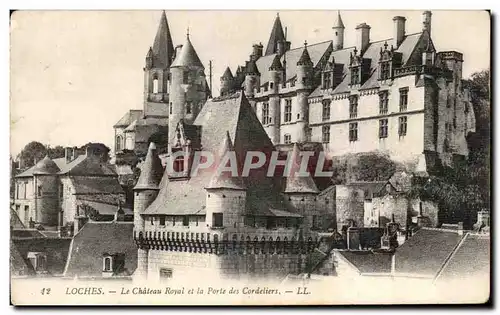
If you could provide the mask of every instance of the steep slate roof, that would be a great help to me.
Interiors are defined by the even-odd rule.
[[[232,79],[234,78],[232,73],[229,67],[228,66],[222,76],[222,78]]]
[[[299,173],[300,167],[302,159],[299,151],[297,143],[295,143],[293,150],[291,154],[291,163],[290,176],[287,177],[285,193],[312,193],[316,194],[320,192],[319,191],[309,173],[306,177]]]
[[[297,65],[307,65],[312,64],[312,62],[310,56],[308,52],[307,46],[305,46],[302,52],[301,56],[297,62]]]
[[[10,244],[10,268],[11,276],[20,276],[31,275],[35,274],[33,267],[27,260],[28,259],[23,258],[21,254],[14,243],[11,239]]]
[[[125,254],[125,266],[126,272],[129,276],[134,272],[137,266],[137,248],[133,239],[133,222],[88,222],[83,227],[74,237],[72,242],[71,249],[64,272],[64,277],[98,277],[102,276],[103,254],[108,254],[121,253]]]
[[[124,129],[124,132],[131,132],[135,131],[136,126],[137,124],[137,120],[134,120],[128,127]]]
[[[16,211],[11,207],[10,212],[10,227],[16,229],[24,229],[25,227],[18,215]]]
[[[233,176],[232,172],[225,171],[221,171],[220,174],[216,171],[213,175],[206,189],[221,189],[242,190],[246,189],[241,177],[237,174],[239,176]],[[223,157],[227,154],[234,151],[233,145],[228,131],[225,138],[218,155],[218,160],[216,163],[216,167],[225,167],[223,166],[219,166]],[[228,165],[232,168],[235,168],[238,173],[240,168],[236,165]],[[227,164],[224,166],[228,166]]]
[[[336,20],[335,23],[334,23],[332,28],[341,28],[345,29],[344,23],[343,23],[340,12],[338,12],[338,15]]]
[[[277,49],[277,43],[280,42],[284,42],[285,38],[285,36],[279,15],[278,15],[275,20],[273,26],[268,43],[266,47],[265,56],[270,55],[276,53]]]
[[[83,176],[75,176],[71,177],[71,181],[75,189],[75,194],[123,194],[125,193],[117,178],[108,176],[100,178],[91,178]]]
[[[239,92],[228,97],[216,98],[208,100],[195,120],[194,125],[202,126],[201,142],[203,150],[211,152],[216,156],[221,144],[229,132],[230,139],[234,139],[233,144],[239,165],[243,165],[247,151],[259,151],[269,155],[275,149],[243,93]],[[197,175],[185,180],[169,180],[165,174],[162,180],[160,192],[155,201],[145,210],[144,214],[175,214],[179,215],[194,214],[203,214],[205,210],[206,189],[213,175],[214,169],[199,170]],[[277,179],[267,177],[267,167],[250,171],[249,177],[243,177],[243,182],[247,188],[246,209],[248,215],[272,215],[269,209],[295,212],[287,208],[280,193],[282,188]]]
[[[92,198],[96,196],[90,196],[86,198],[77,197],[77,200],[82,204],[89,206],[98,211],[100,215],[114,215],[119,209],[120,205],[115,201],[114,203],[100,202],[99,200],[93,201],[90,199],[98,199],[96,198]],[[133,215],[133,211],[134,210],[129,207],[121,206],[121,208],[126,215]]]
[[[37,175],[50,175],[58,173],[60,170],[56,163],[51,159],[47,155],[40,161],[34,166],[32,172]]]
[[[195,50],[189,38],[189,36],[187,36],[185,44],[183,45],[179,54],[175,59],[171,66],[172,67],[188,66],[189,67],[199,67],[204,68],[204,67]]]
[[[169,67],[173,57],[174,49],[173,43],[170,32],[166,16],[165,11],[163,11],[156,35],[154,41],[152,48],[153,56],[153,67],[163,68],[167,68]]]
[[[143,189],[159,189],[159,184],[161,180],[163,173],[163,167],[160,159],[157,153],[156,147],[154,143],[151,143],[148,150],[145,161],[142,166],[140,175],[134,190]]]
[[[269,69],[270,71],[275,70],[273,71],[279,70],[283,70],[283,67],[280,61],[280,57],[277,55],[276,54],[271,65]]]
[[[116,128],[121,127],[126,127],[130,125],[133,121],[138,119],[142,117],[143,115],[143,110],[130,110],[112,127]]]
[[[345,251],[342,250],[334,252],[340,257],[343,258],[351,265],[361,274],[376,273],[391,273],[391,266],[392,254],[390,253],[375,252],[369,251]]]
[[[397,248],[395,255],[395,266],[397,274],[416,274],[421,276],[432,277],[436,276],[444,264],[446,260],[453,252],[459,244],[463,237],[455,231],[451,231],[436,229],[421,228],[401,246]]]

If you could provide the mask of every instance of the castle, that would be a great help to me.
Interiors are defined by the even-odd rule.
[[[331,40],[291,49],[291,43],[287,41],[279,15],[276,17],[265,52],[262,44],[255,44],[249,59],[244,66],[238,66],[235,77],[228,67],[221,78],[221,94],[225,95],[237,90],[243,90],[273,143],[281,146],[293,143],[321,143],[324,150],[331,156],[376,151],[388,153],[392,159],[405,163],[411,171],[427,171],[438,164],[452,165],[455,159],[468,156],[466,136],[475,129],[475,121],[469,93],[462,85],[462,72],[463,56],[460,52],[450,51],[437,52],[431,37],[432,13],[426,10],[422,16],[422,29],[416,33],[408,34],[405,28],[406,17],[395,16],[392,38],[374,42],[370,40],[370,26],[363,22],[356,26],[356,46],[344,47],[345,26],[339,12],[334,23]]]

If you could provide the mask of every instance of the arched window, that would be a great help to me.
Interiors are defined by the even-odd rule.
[[[104,257],[103,266],[103,271],[110,272],[108,271],[112,271],[112,258],[110,256],[106,256]]]
[[[153,93],[158,93],[159,91],[159,83],[157,78],[155,78],[157,77],[153,78]]]
[[[184,156],[179,156],[174,160],[173,167],[175,172],[183,172],[184,170]]]
[[[116,137],[115,150],[117,152],[122,151],[123,148],[122,147],[123,140],[122,135],[121,137],[120,135]]]

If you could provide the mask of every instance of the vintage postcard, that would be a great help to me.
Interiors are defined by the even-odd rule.
[[[397,11],[326,10],[308,11],[19,11],[10,15],[10,153],[10,246],[11,304],[16,305],[242,305],[484,304],[490,300],[491,223],[490,218],[490,11],[415,10]]]

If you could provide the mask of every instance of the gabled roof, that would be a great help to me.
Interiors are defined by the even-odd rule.
[[[307,46],[305,46],[302,52],[302,54],[298,61],[297,62],[297,66],[306,65],[312,65],[312,62],[310,56],[308,52]]]
[[[174,48],[173,43],[166,16],[165,11],[163,11],[156,35],[154,41],[152,48],[153,58],[153,68],[168,68],[172,60],[174,52]]]
[[[276,53],[277,49],[277,43],[279,42],[283,42],[285,41],[285,37],[283,29],[279,15],[277,15],[276,19],[275,19],[271,33],[269,39],[266,49],[265,54],[266,56],[269,55]]]
[[[208,100],[193,123],[201,128],[201,144],[204,150],[212,153],[216,156],[221,144],[227,136],[227,132],[233,141],[233,149],[241,166],[248,151],[259,151],[270,155],[274,147],[243,93],[239,92],[227,97],[220,97]],[[183,180],[169,180],[167,174],[163,177],[159,194],[155,201],[145,210],[144,214],[168,214],[172,215],[203,214],[205,207],[206,189],[213,175],[214,169],[199,170],[198,174]],[[282,187],[279,180],[267,176],[267,169],[261,169],[251,170],[249,176],[244,176],[242,179],[247,189],[246,206],[246,215],[260,215],[265,212],[269,214],[269,209],[296,212],[293,208],[288,208],[281,193]]]
[[[160,159],[157,153],[156,146],[154,143],[150,143],[150,145],[146,157],[145,161],[141,168],[141,172],[138,180],[134,190],[145,189],[152,189],[154,190],[159,189],[159,184],[161,180],[163,173],[163,167]]]
[[[187,36],[185,44],[182,47],[180,52],[170,67],[199,67],[205,69],[195,50],[190,40],[189,36]]]
[[[47,155],[33,167],[32,173],[35,175],[48,175],[57,174],[60,170],[56,163],[51,159]]]
[[[112,127],[116,128],[121,127],[126,127],[130,125],[133,121],[138,119],[142,117],[143,115],[143,111],[141,110],[130,110]]]
[[[392,253],[365,251],[340,250],[335,252],[339,257],[345,260],[361,274],[380,273],[390,273],[391,269]]]
[[[291,163],[290,176],[287,177],[285,193],[312,193],[316,194],[320,192],[319,191],[310,174],[304,175],[300,173],[300,169],[302,158],[299,151],[297,143],[295,143],[292,153],[291,159]]]
[[[270,71],[279,71],[283,70],[283,67],[280,61],[280,59],[279,55],[275,55],[275,56],[271,65],[269,68]]]
[[[215,172],[212,177],[206,189],[224,189],[241,190],[245,190],[244,184],[241,178],[238,173],[240,168],[236,165],[232,165],[231,168],[236,170],[236,175],[238,176],[233,176],[232,172],[227,171]],[[219,152],[218,157],[217,167],[225,167],[219,165],[226,154],[234,151],[233,145],[228,130],[226,136]]]
[[[231,79],[235,78],[234,77],[229,67],[228,66],[222,76],[222,78]]]
[[[133,222],[88,222],[82,228],[73,238],[71,249],[64,273],[65,277],[102,277],[103,254],[109,254],[120,253],[125,255],[124,260],[124,268],[123,275],[131,275],[135,270],[137,266],[137,248],[133,239]]]

